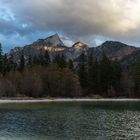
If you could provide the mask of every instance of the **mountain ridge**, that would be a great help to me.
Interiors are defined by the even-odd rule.
[[[19,63],[20,55],[22,50],[24,52],[24,56],[26,61],[31,57],[37,56],[41,53],[42,54],[44,54],[46,50],[48,51],[51,59],[52,59],[57,55],[64,55],[67,61],[68,60],[70,59],[74,61],[79,60],[77,59],[83,52],[85,55],[94,54],[92,55],[98,59],[100,59],[104,53],[106,56],[112,60],[114,60],[116,59],[123,63],[121,64],[126,64],[128,59],[129,61],[134,61],[133,56],[134,58],[134,54],[138,54],[135,57],[136,60],[138,55],[140,55],[140,48],[134,46],[128,45],[124,43],[117,41],[106,41],[100,45],[96,47],[90,47],[86,44],[79,41],[75,43],[70,47],[65,46],[58,34],[54,34],[54,35],[48,37],[44,39],[39,39],[31,44],[25,46],[20,48],[20,47],[13,48],[8,54],[8,55],[13,57],[14,62]]]

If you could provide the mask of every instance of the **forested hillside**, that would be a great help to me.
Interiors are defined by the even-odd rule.
[[[74,64],[74,61],[70,60],[65,60],[64,55],[56,55],[51,61],[48,51],[45,51],[45,53],[28,59],[28,62],[25,63],[24,51],[21,51],[19,64],[15,63],[13,59],[2,52],[2,48],[0,45],[0,97],[19,97],[17,96],[25,97],[23,96],[32,97],[92,97],[96,96],[105,97],[140,97],[140,61],[138,60],[132,65],[127,69],[124,70],[120,62],[116,59],[114,60],[110,59],[103,53],[99,60],[94,55],[90,53],[86,56],[83,52],[78,59],[78,63]]]

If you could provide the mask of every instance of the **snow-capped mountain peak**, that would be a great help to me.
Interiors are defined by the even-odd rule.
[[[76,49],[82,49],[87,48],[87,45],[79,41],[80,42],[75,43],[72,47]]]

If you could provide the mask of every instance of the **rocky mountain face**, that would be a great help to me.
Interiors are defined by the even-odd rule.
[[[39,39],[31,44],[23,47],[17,47],[11,50],[8,54],[9,57],[13,57],[14,62],[19,63],[20,59],[20,56],[22,51],[24,52],[24,56],[26,61],[31,57],[38,56],[39,54],[43,54],[46,50],[48,51],[51,59],[52,59],[57,55],[64,55],[66,59],[67,60],[72,59],[70,60],[77,61],[78,61],[78,59],[83,52],[86,55],[88,55],[92,53],[94,57],[98,58],[97,59],[101,58],[103,54],[107,55],[110,59],[114,60],[116,59],[120,61],[123,65],[127,65],[132,63],[136,60],[134,59],[140,58],[140,48],[139,48],[132,46],[127,45],[120,42],[111,41],[107,41],[105,42],[101,45],[97,47],[91,48],[90,48],[85,44],[81,42],[79,42],[75,43],[72,47],[66,47],[60,38],[58,34],[53,35],[45,39]]]
[[[86,56],[88,52],[88,48],[89,49],[87,45],[81,42],[78,42],[73,45],[73,46],[66,49],[65,50],[64,55],[66,59],[67,60],[71,59],[71,60],[75,61],[83,52]]]
[[[31,44],[29,45],[27,45],[23,47],[14,47],[16,48],[12,49],[11,50],[8,54],[8,56],[13,58],[14,62],[19,63],[21,53],[23,50],[25,59],[27,62],[29,58],[32,57],[37,56],[44,53],[45,51],[46,50],[51,53],[55,53],[56,52],[58,53],[64,51],[66,47],[65,47],[63,43],[59,37],[58,34],[56,34],[54,35],[44,39],[39,39]]]
[[[136,61],[134,60],[140,59],[140,48],[138,48],[134,46],[130,46],[120,42],[112,41],[106,41],[106,42],[96,48],[95,49],[93,53],[97,58],[99,58],[104,54],[110,58],[112,60],[116,60],[120,61],[120,62],[124,68],[126,68],[133,64]]]
[[[49,37],[45,39],[39,39],[31,44],[29,45],[27,45],[21,48],[22,47],[16,47],[9,52],[8,55],[8,56],[13,58],[14,62],[19,63],[20,59],[21,52],[22,52],[23,50],[25,59],[27,62],[29,58],[32,57],[37,56],[44,53],[46,50],[48,51],[51,59],[52,59],[57,55],[64,55],[66,59],[67,60],[72,59],[70,60],[74,60],[78,57],[83,53],[87,53],[88,47],[87,45],[81,42],[79,42],[75,43],[72,47],[66,47],[58,35],[59,34],[55,34],[55,35]]]
[[[136,51],[139,50],[139,49],[133,46],[131,46],[124,44],[120,42],[112,41],[107,41],[105,42],[101,45],[96,48],[94,52],[93,52],[96,57],[100,57],[103,53],[107,55],[110,59],[115,60],[115,59],[120,60],[124,59],[122,58],[124,57],[131,54]]]
[[[54,34],[56,35],[53,35],[45,39],[38,39],[37,41],[33,42],[34,43],[30,45],[35,47],[38,46],[52,47],[64,47],[64,45],[60,38],[58,34]]]

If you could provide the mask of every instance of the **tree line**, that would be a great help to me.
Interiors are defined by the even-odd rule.
[[[96,94],[100,95],[104,97],[111,97],[120,96],[118,95],[122,92],[121,81],[122,71],[121,66],[117,60],[112,61],[108,59],[108,58],[104,53],[100,60],[98,60],[92,56],[92,54],[87,57],[83,54],[81,56],[81,61],[79,64],[78,73],[81,86],[86,97],[88,95]]]
[[[37,55],[39,56],[29,57],[27,63],[24,57],[24,53],[25,52],[21,51],[20,60],[18,64],[13,61],[12,57],[8,58],[7,54],[3,54],[2,48],[0,44],[0,97],[18,97],[16,96],[38,97],[91,97],[95,95],[98,95],[102,97],[140,97],[140,62],[138,59],[128,70],[124,70],[118,60],[110,60],[104,53],[100,59],[95,58],[92,54],[86,55],[83,52],[80,56],[78,62],[74,63],[71,59],[66,61],[64,55],[57,55],[51,60],[48,52],[46,50],[44,54]]]

